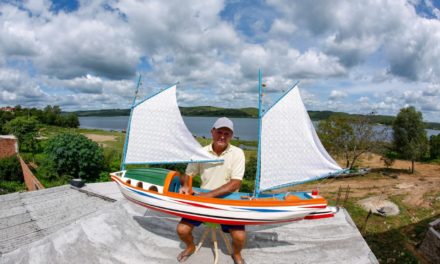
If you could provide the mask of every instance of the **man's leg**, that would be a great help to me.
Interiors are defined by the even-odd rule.
[[[182,219],[178,224],[176,228],[177,234],[178,234],[180,239],[185,243],[186,247],[186,249],[180,253],[177,257],[177,261],[181,262],[185,261],[190,255],[194,253],[195,249],[194,238],[193,239],[192,233],[194,226],[197,226],[201,224],[201,222],[196,221],[188,219],[182,218]]]
[[[229,229],[229,231],[231,235],[232,240],[233,250],[232,258],[234,259],[235,263],[244,263],[244,261],[241,255],[241,252],[245,245],[246,241],[246,233],[244,229]]]
[[[185,243],[186,247],[186,249],[179,254],[177,258],[178,261],[181,262],[185,261],[195,250],[195,246],[194,241],[192,234],[192,229],[193,231],[194,226],[189,223],[187,223],[182,221],[178,224],[176,229],[180,239]]]

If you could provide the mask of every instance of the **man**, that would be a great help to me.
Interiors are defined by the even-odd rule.
[[[185,174],[182,178],[183,185],[180,190],[180,193],[188,194],[189,190],[188,185],[188,176],[194,176],[200,173],[202,182],[201,188],[211,191],[204,193],[199,193],[198,196],[205,197],[218,197],[239,190],[244,175],[245,163],[245,158],[242,150],[230,144],[230,141],[233,135],[233,124],[231,120],[225,117],[221,117],[215,122],[211,131],[212,139],[212,143],[204,147],[214,158],[223,159],[224,163],[192,163],[188,165]],[[194,226],[198,226],[202,223],[189,219],[182,218],[177,227],[177,232],[180,238],[186,245],[186,249],[177,256],[177,260],[181,262],[185,261],[195,250],[195,246],[192,231]],[[232,239],[233,251],[232,257],[235,263],[244,263],[241,253],[245,243],[246,235],[244,226],[234,225],[236,226],[226,225],[222,225],[222,230],[231,234]]]

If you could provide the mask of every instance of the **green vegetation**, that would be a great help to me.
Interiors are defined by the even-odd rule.
[[[42,124],[46,125],[50,125],[62,127],[68,127],[75,128],[79,126],[79,121],[77,115],[73,113],[62,114],[59,106],[55,106],[47,105],[44,109],[30,108],[23,108],[19,105],[16,105],[14,111],[0,111],[0,134],[7,133],[3,129],[4,125],[15,118],[20,117],[24,117],[33,118]]]
[[[85,110],[72,112],[74,113],[78,116],[129,116],[130,114],[130,109],[104,109],[100,110]]]
[[[424,157],[428,150],[428,141],[426,133],[424,129],[422,113],[417,111],[416,111],[414,107],[408,107],[400,110],[393,124],[393,138],[394,150],[401,155],[406,159],[411,160],[412,164],[411,171],[414,172],[414,161],[419,160]]]
[[[0,180],[3,181],[19,181],[23,182],[23,177],[21,169],[20,164],[17,157],[15,156],[10,156],[12,157],[8,157],[0,159]]]
[[[19,116],[9,121],[4,125],[4,129],[7,133],[15,135],[18,141],[19,147],[21,152],[22,151],[35,152],[37,147],[36,137],[40,123],[33,117]]]
[[[183,116],[218,116],[239,117],[243,117],[252,118],[258,117],[258,110],[255,108],[232,109],[207,106],[200,106],[198,107],[180,107],[180,110]]]
[[[436,135],[434,135],[430,137],[429,146],[430,144],[430,158],[434,160],[436,159],[440,159],[440,134]]]
[[[0,195],[3,194],[25,190],[23,175],[21,169],[20,164],[16,156],[12,156],[6,158],[0,159]]]
[[[62,133],[57,135],[49,140],[45,149],[45,154],[47,154],[48,162],[48,166],[53,168],[54,171],[60,176],[64,176],[76,178],[81,178],[87,181],[92,181],[96,180],[101,171],[104,166],[104,159],[102,151],[98,144],[80,134],[68,133]]]

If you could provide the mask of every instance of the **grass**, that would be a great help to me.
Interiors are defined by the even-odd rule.
[[[11,193],[15,192],[26,191],[26,187],[24,183],[23,182],[15,181],[0,181],[0,195]]]

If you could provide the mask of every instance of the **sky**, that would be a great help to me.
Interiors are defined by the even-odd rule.
[[[223,0],[153,0],[149,1],[133,0],[79,0],[65,1],[34,0],[28,1],[0,0],[0,106],[21,106],[42,108],[47,105],[60,105],[64,111],[121,108],[130,108],[138,76],[142,75],[141,98],[178,82],[178,102],[180,106],[258,107],[258,69],[262,71],[265,85],[263,103],[267,108],[285,91],[298,81],[303,100],[308,110],[326,110],[365,114],[396,115],[402,107],[413,106],[422,113],[425,121],[440,122],[440,0],[365,0],[361,1],[341,0],[294,1],[290,0],[245,1]]]

